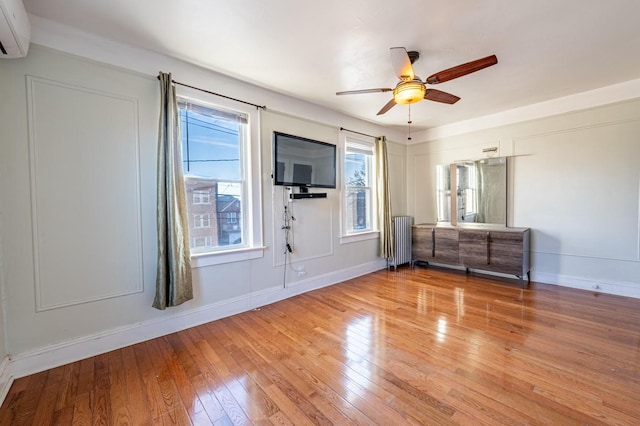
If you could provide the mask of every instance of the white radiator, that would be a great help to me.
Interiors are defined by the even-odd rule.
[[[393,266],[396,270],[398,265],[400,265],[411,262],[412,250],[412,230],[413,218],[410,216],[393,216],[393,223],[394,247],[395,257],[388,259],[388,267]]]

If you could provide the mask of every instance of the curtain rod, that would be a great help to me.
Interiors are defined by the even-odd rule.
[[[249,105],[253,106],[260,109],[267,109],[267,107],[263,105],[259,105],[249,102],[235,98],[224,95],[204,89],[193,86],[183,83],[176,81],[172,79],[172,83],[200,91],[220,97],[221,97],[238,102]],[[160,79],[159,75],[157,78]]]
[[[340,126],[340,131],[346,131],[357,134],[370,137],[372,138],[376,138],[378,137],[367,134],[355,131],[341,127]]]

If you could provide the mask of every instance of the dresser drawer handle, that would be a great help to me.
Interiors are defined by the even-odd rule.
[[[490,248],[490,232],[487,232],[486,235],[486,247],[487,261],[487,265],[491,264],[490,263],[490,254],[491,256]]]
[[[435,257],[435,244],[436,246],[435,237],[435,228],[432,228],[432,257]]]

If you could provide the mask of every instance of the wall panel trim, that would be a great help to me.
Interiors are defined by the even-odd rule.
[[[39,312],[139,293],[144,292],[143,249],[142,220],[142,212],[140,187],[141,172],[140,167],[139,106],[137,98],[103,91],[30,75],[26,75],[28,118],[29,169],[31,196],[31,219],[33,250],[33,264],[35,299],[35,311]],[[42,139],[49,135],[41,135],[38,131],[38,115],[36,111],[38,100],[36,93],[38,87],[48,86],[114,100],[125,103],[131,111],[132,128],[130,136],[135,145],[133,149],[135,157],[132,161],[135,165],[134,173],[136,181],[132,183],[135,200],[135,232],[136,246],[133,250],[136,258],[134,262],[138,266],[137,277],[130,287],[122,291],[107,291],[93,296],[68,299],[61,303],[53,303],[45,299],[42,288],[43,281],[42,260],[42,243],[39,238],[44,230],[40,228],[39,194],[40,196],[38,146]],[[69,164],[69,169],[74,166]]]

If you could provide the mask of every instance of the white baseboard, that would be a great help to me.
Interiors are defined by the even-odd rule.
[[[12,364],[9,356],[5,356],[3,360],[0,363],[0,403],[1,405],[7,395],[14,380],[14,377],[12,369]]]
[[[540,283],[585,290],[600,293],[635,298],[640,298],[640,285],[636,283],[626,282],[587,280],[586,279],[569,276],[544,273],[538,273],[531,271],[531,281]],[[512,275],[472,269],[472,272],[507,278],[516,278]],[[429,263],[435,266],[438,266],[456,270],[465,271],[465,267],[445,264]]]
[[[288,284],[255,292],[239,297],[177,314],[169,314],[161,319],[146,321],[92,335],[77,338],[7,357],[0,361],[0,404],[4,400],[14,379],[49,369],[155,338],[272,303],[300,294],[331,285],[385,268],[387,261],[380,259],[368,263],[293,282]],[[640,287],[632,283],[619,283],[592,281],[570,277],[539,273],[532,276],[532,281],[630,297],[640,298]]]
[[[11,379],[25,376],[138,343],[239,313],[316,289],[328,286],[359,276],[385,268],[386,264],[385,260],[381,259],[364,264],[298,281],[282,287],[275,287],[177,314],[169,314],[159,319],[141,322],[103,332],[66,341],[11,356],[9,369]]]
[[[95,334],[69,340],[17,354],[11,357],[14,375],[18,378],[63,365],[168,334],[248,310],[247,297],[241,297],[176,314],[169,314],[159,319],[145,321]]]
[[[593,292],[609,294],[634,298],[640,298],[640,286],[636,283],[609,281],[587,280],[583,278],[578,278],[570,276],[532,272],[532,281],[585,290]]]

